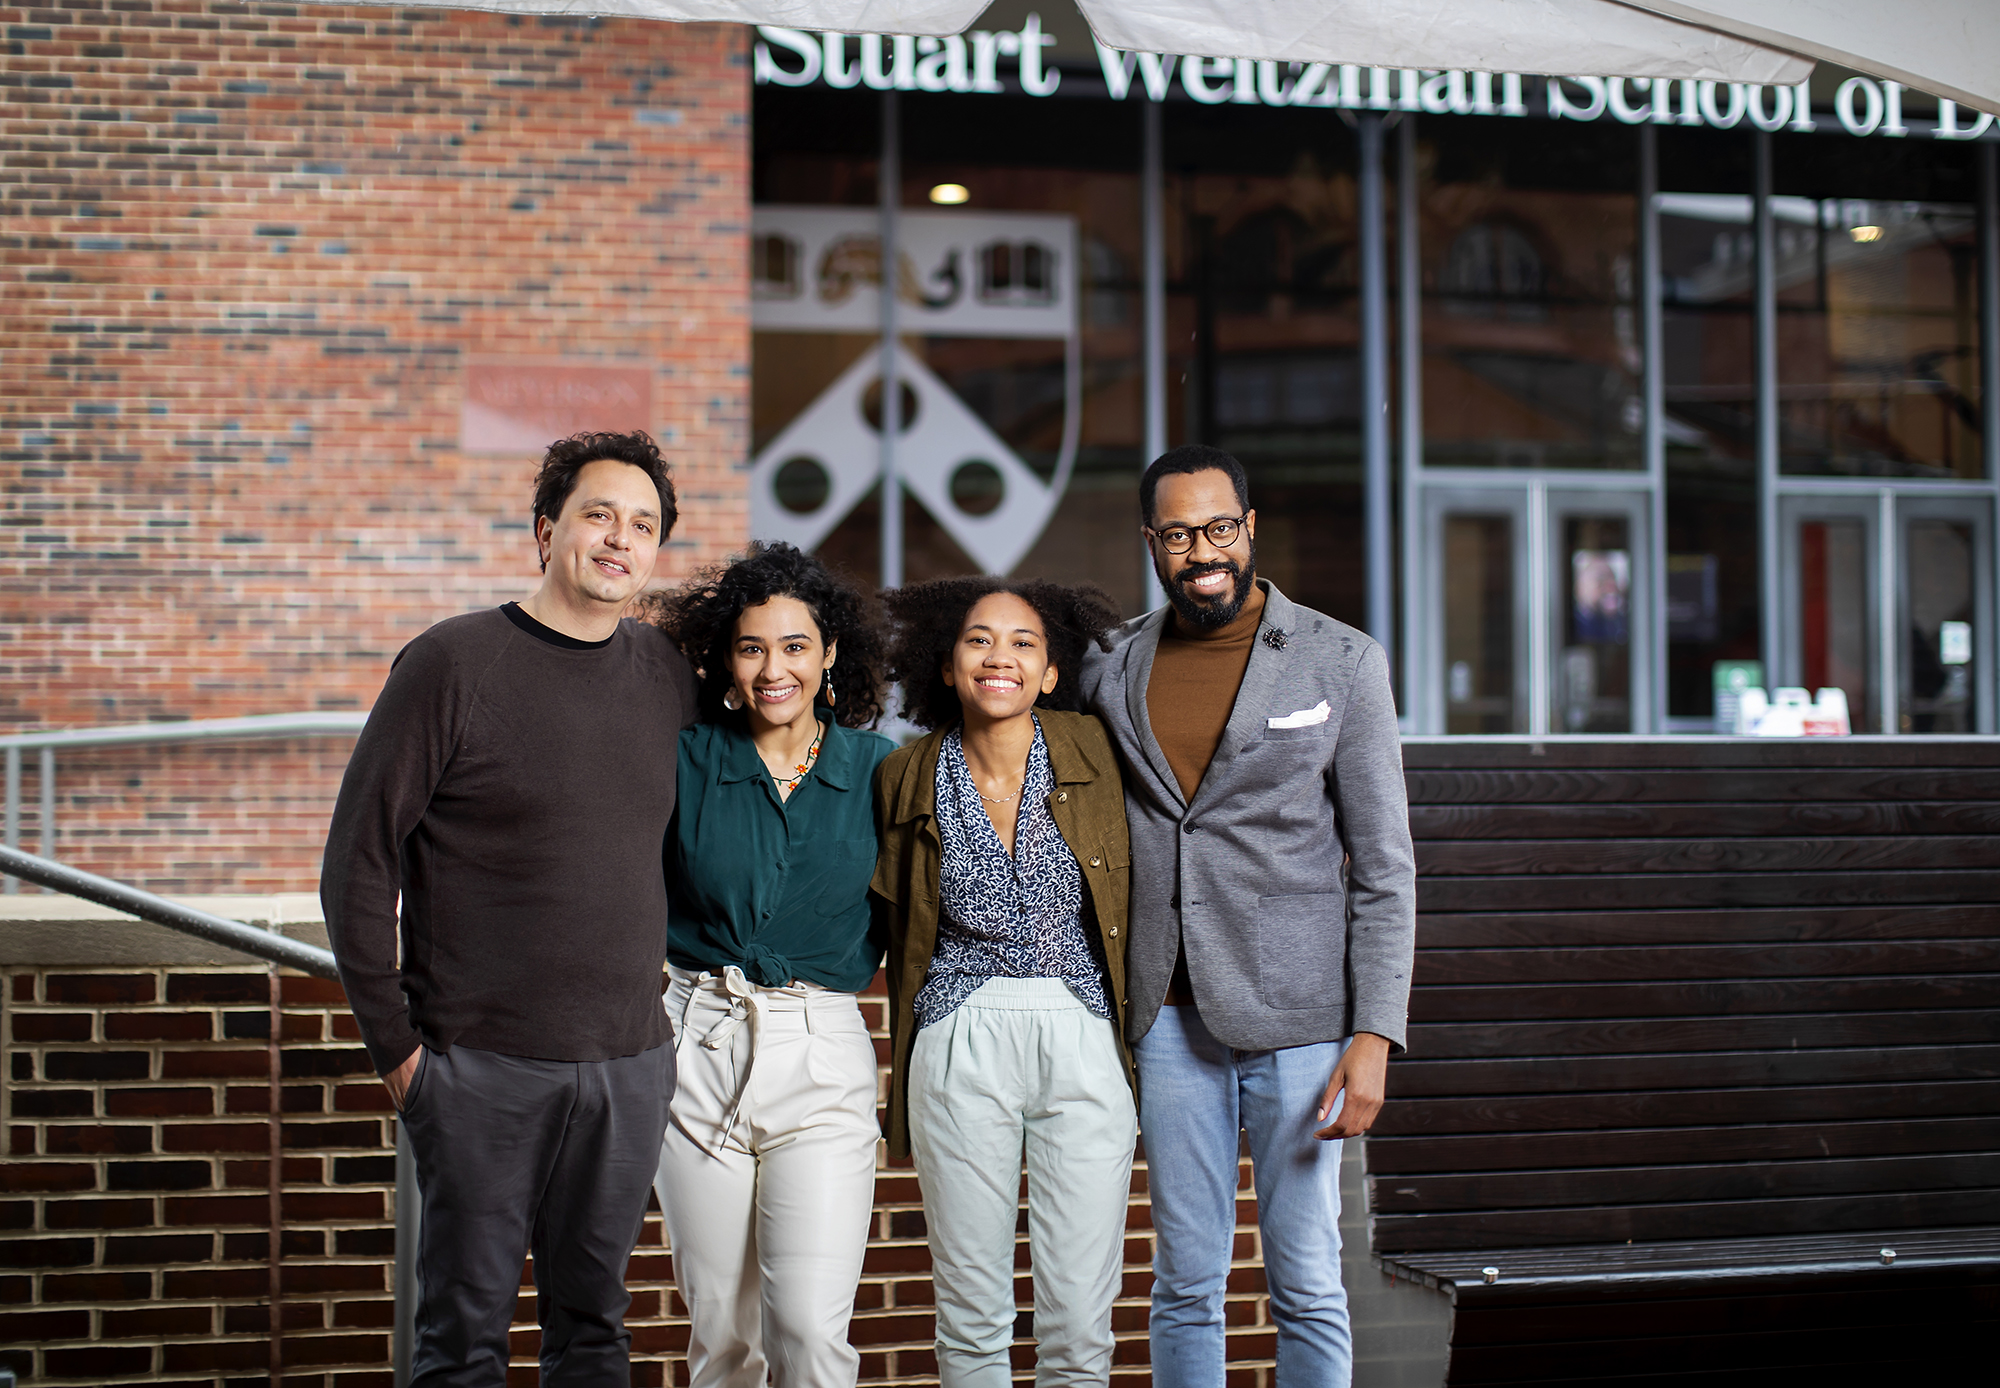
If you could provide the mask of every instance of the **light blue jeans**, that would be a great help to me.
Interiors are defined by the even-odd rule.
[[[1193,1006],[1169,1005],[1134,1049],[1140,1082],[1142,1132],[1157,1245],[1150,1327],[1152,1382],[1155,1388],[1223,1388],[1225,1380],[1224,1299],[1236,1224],[1239,1132],[1247,1132],[1253,1164],[1264,1268],[1277,1332],[1277,1383],[1283,1388],[1347,1388],[1352,1378],[1352,1344],[1340,1258],[1340,1143],[1314,1138],[1319,1101],[1345,1046],[1339,1041],[1267,1051],[1234,1051],[1212,1037]]]

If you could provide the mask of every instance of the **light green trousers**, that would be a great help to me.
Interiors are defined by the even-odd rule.
[[[990,979],[953,1013],[918,1032],[908,1086],[912,1151],[923,1192],[937,1308],[937,1354],[942,1388],[1007,1388],[1017,1322],[1015,1276],[1021,1174],[1025,1155],[1038,1388],[1108,1383],[1113,1347],[1110,1317],[1123,1270],[1126,1211],[1136,1135],[1135,1109],[1110,1021],[1092,1015],[1060,979]]]

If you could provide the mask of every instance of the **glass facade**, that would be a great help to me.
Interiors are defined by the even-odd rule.
[[[902,505],[906,578],[988,569],[1099,583],[1129,614],[1147,605],[1135,483],[1154,441],[1214,443],[1245,461],[1259,515],[1258,568],[1299,602],[1360,626],[1367,610],[1369,458],[1388,452],[1398,546],[1392,657],[1409,731],[1452,734],[1707,731],[1718,664],[1756,661],[1765,684],[1842,690],[1856,733],[1993,731],[1995,442],[1990,433],[1992,141],[1869,141],[1826,129],[1685,128],[1681,118],[1550,119],[1514,86],[1491,82],[1492,114],[1459,114],[1388,74],[1327,75],[1345,110],[1274,109],[1308,81],[1297,68],[1188,88],[1161,83],[1156,200],[1148,197],[1145,67],[1125,58],[1126,97],[1105,88],[1050,101],[1022,93],[899,92],[900,221],[910,228],[896,274],[905,377],[898,452],[915,466],[950,437],[935,487],[909,480]],[[757,465],[782,511],[828,517],[812,543],[866,580],[878,574],[879,485],[842,492],[795,437],[844,389],[866,427],[849,442],[868,470],[881,428],[880,335],[865,319],[811,330],[761,306],[849,285],[875,300],[881,248],[854,236],[829,247],[759,230],[753,396]],[[869,219],[880,205],[883,92],[794,82],[756,89],[755,193],[760,229],[820,210]],[[1381,223],[1366,224],[1358,122],[1386,122]],[[1050,307],[1048,330],[995,327],[942,303]],[[1368,294],[1385,302],[1386,392],[1369,393]],[[1148,217],[1162,248],[1156,327],[1147,316]],[[924,248],[945,224],[965,231],[965,253]],[[1072,44],[1060,69],[1073,87],[1091,75]],[[1149,331],[1165,365],[1148,385]],[[983,520],[1016,528],[1011,549]]]
[[[1530,469],[1641,469],[1643,410],[1637,305],[1639,212],[1635,138],[1623,128],[1545,125],[1534,141],[1521,140],[1508,123],[1436,120],[1424,123],[1419,141],[1423,452],[1425,466]]]

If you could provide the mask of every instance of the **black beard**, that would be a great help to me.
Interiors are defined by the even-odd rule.
[[[1255,545],[1246,534],[1244,542],[1248,548],[1246,565],[1240,566],[1228,560],[1188,568],[1174,575],[1166,585],[1168,598],[1177,615],[1189,628],[1212,631],[1227,626],[1241,614],[1255,582]],[[1205,602],[1192,596],[1184,587],[1189,579],[1219,571],[1232,574],[1233,582],[1229,597]]]

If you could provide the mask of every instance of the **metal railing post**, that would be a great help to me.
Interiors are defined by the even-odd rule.
[[[55,859],[56,853],[55,748],[46,746],[40,749],[39,764],[40,819],[38,845],[42,857]],[[45,893],[51,888],[43,887]]]
[[[18,848],[21,768],[21,748],[10,745],[6,750],[5,767],[5,797],[4,844],[7,849]],[[17,878],[7,876],[1,889],[9,895],[18,893],[19,885]]]

